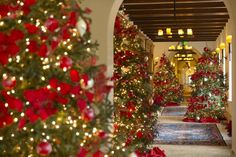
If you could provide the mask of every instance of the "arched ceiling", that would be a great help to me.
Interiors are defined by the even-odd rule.
[[[215,41],[221,32],[228,21],[229,17],[226,6],[222,0],[124,0],[123,6],[125,11],[125,13],[129,14],[130,19],[136,25],[151,39],[156,42],[177,41]],[[192,28],[194,36],[188,36],[186,35],[181,39],[177,33],[177,29],[180,28],[185,29],[186,34],[186,28]],[[157,35],[158,29],[163,29],[164,33],[165,27],[171,27],[173,32],[172,38],[167,38],[167,34],[162,37]]]

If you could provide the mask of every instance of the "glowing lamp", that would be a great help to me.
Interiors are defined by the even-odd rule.
[[[231,43],[232,41],[232,35],[228,35],[226,38],[227,43]]]
[[[178,29],[178,33],[179,35],[183,35],[184,33],[183,29]]]
[[[166,34],[168,35],[172,35],[171,30],[171,28],[166,28]]]
[[[163,36],[163,34],[164,34],[162,29],[159,29],[158,32],[158,36]]]
[[[217,54],[218,53],[220,52],[220,48],[217,47],[215,50]]]
[[[193,33],[192,29],[187,29],[187,35],[193,35]]]
[[[221,43],[220,45],[220,49],[225,49],[225,43]]]

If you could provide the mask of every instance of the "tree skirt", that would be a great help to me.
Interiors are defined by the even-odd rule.
[[[217,124],[188,124],[184,123],[174,124],[170,124],[160,123],[162,124],[157,124],[157,131],[158,131],[157,135],[154,140],[155,145],[156,144],[167,144],[186,145],[211,145],[224,146],[226,145],[216,125]]]
[[[187,107],[183,106],[177,106],[175,107],[164,107],[163,111],[162,112],[162,116],[184,116],[187,110]]]

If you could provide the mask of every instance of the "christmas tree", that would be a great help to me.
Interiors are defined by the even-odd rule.
[[[63,157],[76,156],[80,157],[89,156],[102,156],[110,153],[107,147],[109,147],[108,139],[110,136],[110,120],[113,112],[113,108],[111,104],[106,98],[110,88],[106,83],[107,79],[104,74],[106,67],[102,65],[96,65],[96,57],[94,53],[97,48],[97,44],[91,42],[89,29],[91,20],[87,15],[92,11],[88,8],[82,10],[76,0],[13,0],[7,1],[5,0],[0,2],[0,68],[1,72],[0,99],[0,156],[58,156]]]
[[[155,114],[156,110],[154,105],[152,105],[152,90],[150,81],[150,77],[148,71],[148,54],[144,52],[143,48],[141,46],[141,42],[138,36],[138,29],[133,25],[126,19],[124,17],[118,16],[116,19],[115,27],[114,48],[114,85],[114,101],[115,109],[114,140],[116,148],[115,154],[120,157],[125,156],[122,151],[130,153],[136,151],[140,153],[135,153],[141,155],[143,153],[149,154],[148,145],[152,144],[154,133],[154,125],[156,121],[157,115]]]
[[[161,58],[158,66],[155,72],[153,80],[154,88],[154,103],[161,106],[174,106],[179,105],[180,102],[183,101],[183,86],[179,83],[174,71],[174,67],[173,67],[168,59],[164,53]]]
[[[217,122],[224,118],[225,105],[227,104],[227,98],[226,93],[227,89],[222,69],[219,63],[218,56],[219,55],[214,52],[211,53],[206,47],[204,52],[201,58],[199,58],[196,67],[196,72],[191,76],[193,92],[192,90],[192,96],[189,101],[189,106],[184,121],[189,121],[210,122]]]

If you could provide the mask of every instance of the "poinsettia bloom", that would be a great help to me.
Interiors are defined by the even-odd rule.
[[[67,83],[61,82],[59,85],[60,89],[60,93],[63,95],[68,95],[66,94],[70,93],[71,87],[71,85]]]
[[[80,99],[78,100],[77,101],[77,105],[79,109],[81,112],[85,109],[86,109],[87,105],[87,102],[85,100],[81,99]]]
[[[73,63],[73,61],[70,57],[66,56],[63,56],[60,61],[60,68],[63,68],[61,69],[66,68],[67,68],[67,69],[71,67]]]
[[[30,39],[29,44],[27,47],[29,50],[29,52],[36,52],[38,49],[38,44],[35,40],[31,40]]]
[[[6,108],[4,103],[0,101],[0,112],[1,110],[0,115],[0,128],[2,128],[6,125],[9,125],[13,123],[13,119],[9,113],[7,108]]]
[[[24,26],[27,30],[29,34],[36,34],[38,32],[39,28],[33,24],[29,23],[25,23]]]
[[[72,11],[74,12],[71,12],[68,20],[68,24],[73,25],[71,26],[76,26],[76,25],[78,18],[76,14],[76,12]]]
[[[94,98],[94,94],[90,92],[86,91],[85,94],[88,100],[88,102],[92,103]]]
[[[7,78],[2,80],[2,85],[5,90],[9,90],[13,89],[16,85],[16,80],[13,78]]]
[[[68,30],[68,28],[64,28],[63,30],[62,28],[62,39],[65,40],[69,39],[71,36]]]
[[[23,108],[23,102],[19,99],[9,95],[6,95],[4,96],[8,104],[10,109],[14,110],[18,110],[16,111],[21,112]]]
[[[48,49],[46,44],[44,42],[40,47],[38,54],[40,57],[47,57],[48,55]]]
[[[80,149],[78,153],[77,152],[77,157],[86,157],[88,152],[85,148],[81,147],[80,148]]]
[[[49,31],[53,32],[59,27],[59,23],[57,19],[53,18],[49,18],[45,23],[45,25]]]
[[[29,7],[35,4],[36,4],[36,0],[24,0],[24,6]]]
[[[18,128],[21,129],[25,126],[26,122],[27,121],[23,118],[19,120],[18,124]]]
[[[10,36],[9,34],[8,41],[10,42],[14,42],[20,40],[24,38],[24,34],[21,30],[15,29],[14,29],[10,31]]]
[[[93,157],[104,157],[104,153],[99,150],[97,151],[93,154]]]
[[[13,43],[9,44],[6,50],[6,53],[7,51],[9,55],[14,56],[20,51],[20,47],[17,45],[15,44],[17,43]]]

